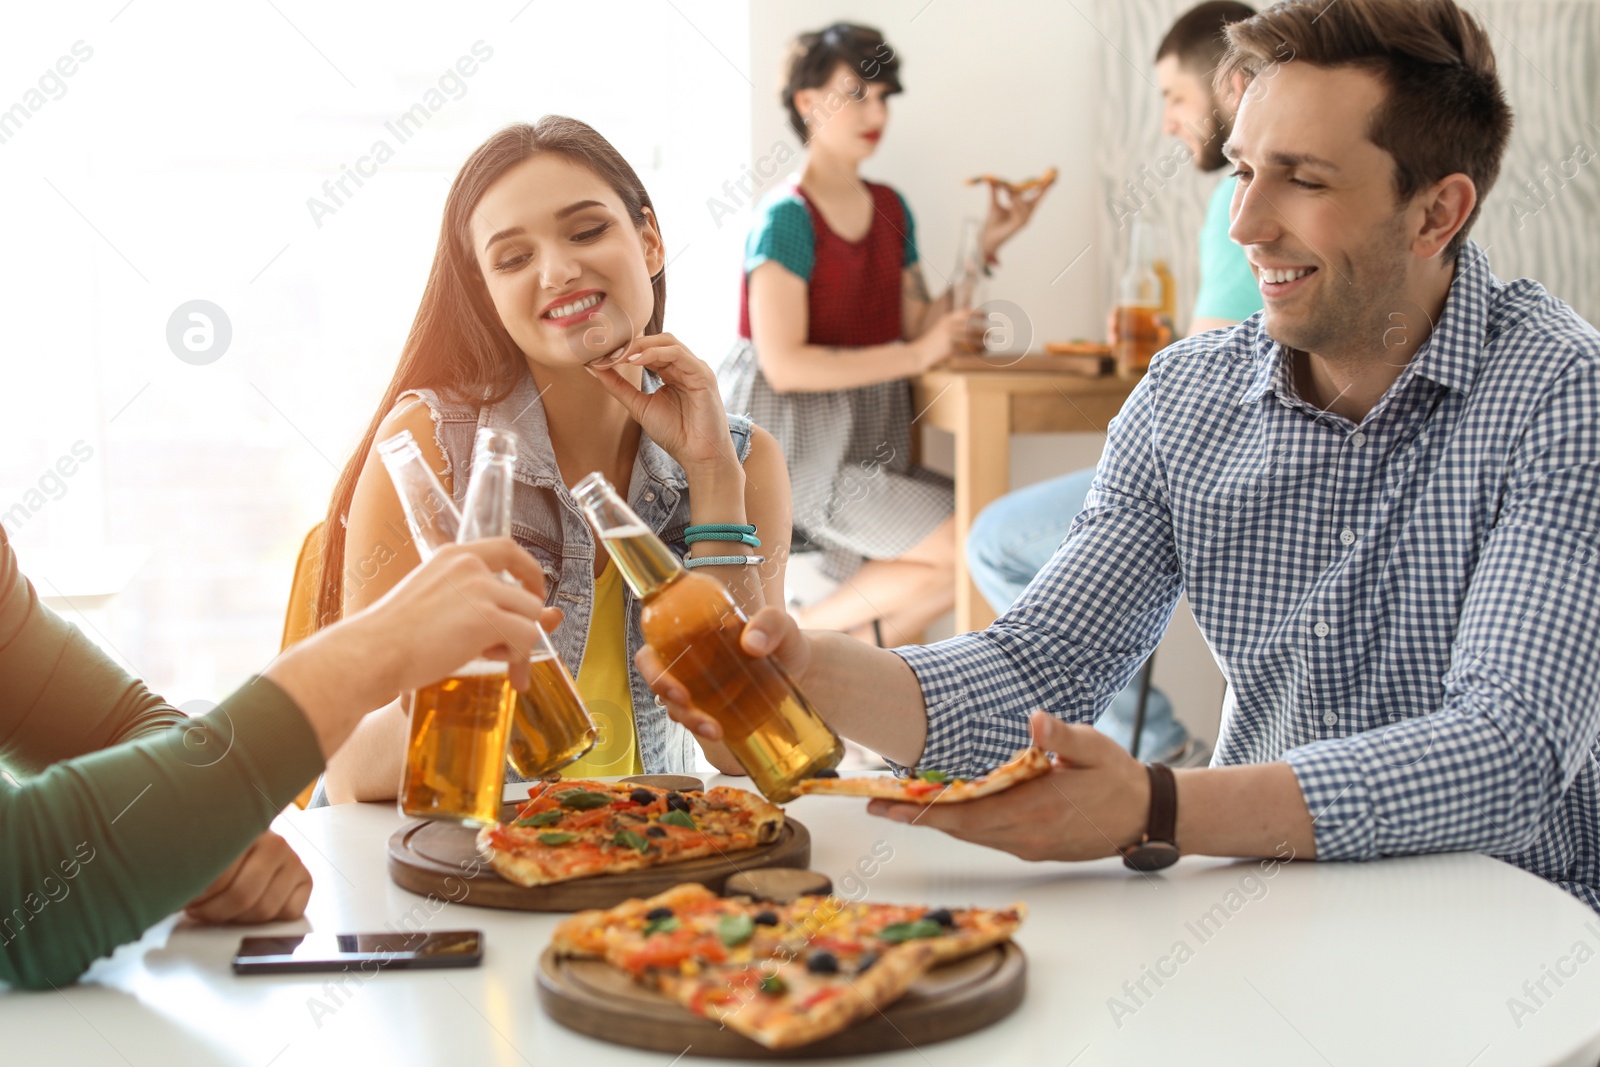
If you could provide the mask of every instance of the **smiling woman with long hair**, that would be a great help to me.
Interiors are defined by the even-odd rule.
[[[662,328],[666,297],[664,246],[654,208],[635,172],[610,143],[582,121],[551,116],[502,129],[470,155],[448,192],[436,256],[398,367],[355,454],[338,479],[328,513],[316,609],[322,625],[377,600],[420,560],[374,443],[408,429],[459,505],[470,475],[474,434],[480,426],[514,430],[519,438],[512,534],[546,569],[550,601],[566,615],[551,637],[602,731],[598,747],[574,768],[588,774],[688,771],[694,764],[691,735],[666,717],[632,662],[640,644],[639,609],[566,489],[593,470],[607,476],[646,523],[685,556],[725,556],[737,547],[720,541],[684,542],[686,526],[708,524],[754,524],[767,566],[710,566],[748,612],[781,599],[790,526],[788,478],[776,442],[746,419],[726,416],[710,368]],[[393,798],[407,729],[397,702],[367,718],[327,771],[326,790],[332,801]],[[738,769],[724,748],[706,747],[718,767]]]

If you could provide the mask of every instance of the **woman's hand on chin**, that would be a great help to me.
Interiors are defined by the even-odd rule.
[[[690,474],[740,471],[715,376],[709,367],[669,333],[636,338],[619,358],[602,367],[591,364],[587,368],[628,411],[645,432]],[[624,366],[637,366],[654,372],[663,382],[655,392],[649,394],[634,386],[615,369]]]

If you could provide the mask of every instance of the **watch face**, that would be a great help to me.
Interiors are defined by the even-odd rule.
[[[1159,841],[1149,841],[1131,848],[1123,856],[1125,865],[1131,869],[1142,871],[1153,871],[1163,869],[1175,863],[1179,857],[1178,849],[1173,843]]]

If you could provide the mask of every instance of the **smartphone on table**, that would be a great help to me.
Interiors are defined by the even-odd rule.
[[[351,969],[473,967],[481,963],[483,934],[479,931],[459,930],[415,933],[389,932],[354,934],[324,934],[313,932],[299,935],[244,937],[232,962],[235,974],[272,974],[340,971]]]

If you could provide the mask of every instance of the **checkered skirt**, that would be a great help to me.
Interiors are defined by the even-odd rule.
[[[777,393],[766,382],[752,344],[742,340],[725,362],[721,377],[727,411],[747,414],[776,438],[787,458],[793,497],[794,552],[822,551],[822,571],[835,581],[850,577],[865,559],[895,559],[925,539],[954,509],[953,482],[947,477],[911,462],[913,415],[910,383],[902,380],[842,391]]]

